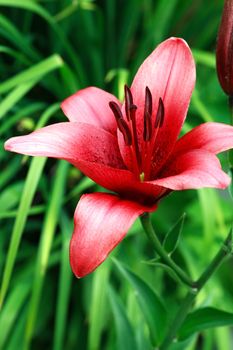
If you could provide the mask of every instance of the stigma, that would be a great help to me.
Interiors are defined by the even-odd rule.
[[[159,131],[163,127],[165,113],[164,104],[161,96],[159,99],[157,108],[153,112],[153,100],[151,92],[147,86],[145,89],[145,96],[143,116],[143,128],[142,135],[139,135],[137,128],[137,107],[134,103],[132,93],[129,87],[125,85],[124,92],[125,90],[125,102],[124,106],[125,110],[125,118],[121,109],[117,103],[112,100],[109,105],[114,115],[117,125],[117,127],[123,136],[125,145],[130,149],[132,169],[130,169],[141,182],[151,179],[151,171],[154,160],[154,156],[156,148],[156,141]]]

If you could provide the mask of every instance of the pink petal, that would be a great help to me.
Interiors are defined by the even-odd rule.
[[[168,165],[165,171],[160,178],[151,183],[168,188],[173,190],[177,190],[194,189],[206,187],[220,188],[222,189],[226,188],[230,184],[230,180],[229,176],[222,171],[220,163],[218,159],[214,154],[204,150],[198,149],[200,150],[193,150],[181,155],[172,161],[172,163]]]
[[[129,191],[134,193],[140,182],[135,180],[134,175],[124,168],[117,144],[116,137],[102,129],[82,123],[72,123],[68,122],[56,124],[43,128],[25,136],[15,137],[8,140],[5,144],[5,149],[14,152],[35,156],[44,156],[67,160],[82,171],[86,175],[100,185],[110,190],[121,193]],[[145,192],[150,193],[149,189]]]
[[[34,156],[42,156],[65,159],[79,168],[79,164],[83,161],[91,162],[93,169],[96,163],[118,168],[124,167],[119,151],[116,137],[108,132],[93,125],[91,127],[89,124],[65,122],[52,125],[45,127],[25,136],[15,137],[8,140],[5,144],[5,149],[14,152]]]
[[[76,123],[68,122],[51,125],[36,131],[26,136],[15,137],[8,140],[5,144],[5,149],[10,151],[35,156],[44,156],[67,160],[82,171],[84,174],[100,185],[110,190],[123,194],[132,198],[139,198],[143,203],[146,199],[153,203],[161,194],[161,189],[154,185],[142,183],[135,179],[134,174],[125,169],[119,151],[116,137],[109,133],[97,127],[82,123]]]
[[[182,153],[184,153],[192,149],[203,149],[213,153],[217,154],[226,150],[233,148],[233,127],[226,124],[220,123],[209,122],[200,125],[196,127],[179,139],[175,146],[173,154],[171,156]]]
[[[112,101],[116,102],[120,107],[120,102],[111,94],[105,91],[95,87],[89,87],[84,89],[77,92],[62,102],[61,107],[64,113],[68,118],[72,122],[80,122],[90,124],[104,129],[116,135],[116,129],[117,127],[115,119],[111,110],[109,106],[109,102]]]
[[[137,124],[139,138],[142,139],[143,123],[143,116],[145,97],[145,89],[147,85],[152,93],[153,103],[153,118],[155,118],[158,106],[159,98],[162,97],[165,108],[165,114],[164,125],[159,131],[156,141],[157,146],[155,159],[157,160],[156,169],[159,170],[168,157],[169,153],[172,149],[181,129],[186,116],[191,96],[195,83],[195,64],[190,50],[187,44],[184,40],[177,38],[170,38],[159,45],[143,63],[139,69],[133,81],[131,88],[133,94],[134,102],[138,107],[136,116],[137,120]],[[127,146],[125,147],[120,137],[119,142],[121,153],[126,164],[130,164],[130,157]]]
[[[73,272],[78,277],[82,277],[90,273],[95,269],[106,259],[108,255],[121,241],[124,237],[136,218],[144,212],[150,212],[156,210],[156,205],[150,208],[131,201],[121,199],[114,195],[102,193],[92,193],[94,194],[83,195],[78,204],[74,216],[74,230],[70,245],[70,261]]]
[[[142,203],[153,204],[167,192],[164,188],[156,185],[152,183],[141,182],[135,178],[134,174],[127,170],[114,168],[100,164],[95,163],[94,168],[92,163],[83,161],[79,163],[79,169],[85,174],[92,179],[97,183],[107,189],[118,193],[126,198]]]

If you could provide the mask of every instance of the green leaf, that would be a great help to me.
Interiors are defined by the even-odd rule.
[[[206,308],[199,309],[189,314],[183,324],[179,332],[179,339],[185,339],[189,337],[195,333],[211,328],[223,326],[229,326],[233,325],[233,313],[231,313],[214,308],[210,307],[204,307]]]
[[[70,294],[71,290],[72,274],[69,262],[69,245],[72,232],[72,221],[68,219],[67,215],[62,215],[61,219],[62,241],[62,248],[60,262],[60,274],[58,290],[58,295],[56,311],[55,326],[53,345],[53,350],[60,350],[64,349],[64,337],[67,324],[67,318],[69,302]]]
[[[59,55],[55,54],[46,59],[18,74],[1,83],[0,88],[0,93],[4,93],[15,87],[20,84],[20,85],[26,83],[30,82],[35,79],[40,79],[45,75],[54,70],[62,66],[63,62],[62,58]]]
[[[54,177],[54,183],[51,192],[50,200],[46,214],[43,227],[39,245],[32,289],[32,294],[30,300],[28,311],[24,342],[26,350],[28,348],[32,339],[37,317],[38,317],[38,309],[42,291],[42,289],[46,273],[54,235],[60,212],[65,185],[67,172],[69,164],[64,161],[60,161],[58,165],[57,171]]]
[[[47,158],[41,157],[32,159],[31,165],[28,173],[23,191],[20,202],[17,216],[15,221],[11,238],[10,245],[7,255],[6,263],[4,271],[3,276],[1,287],[0,300],[0,309],[8,289],[16,258],[17,253],[25,225],[28,214],[34,195]]]
[[[0,338],[0,349],[3,349],[13,330],[18,316],[28,296],[30,288],[30,283],[26,283],[25,282],[18,284],[12,290],[10,295],[5,304],[3,309],[0,314],[0,329],[4,329],[4,333],[3,331]]]
[[[125,308],[120,299],[114,290],[114,289],[109,286],[108,293],[115,321],[116,326],[117,340],[117,350],[133,349],[137,350],[137,345],[134,334],[133,329],[131,325],[127,315],[125,311]]]
[[[163,303],[159,296],[153,291],[151,287],[138,276],[132,272],[120,262],[114,258],[113,260],[118,269],[121,274],[131,285],[134,289],[140,306],[143,314],[148,325],[150,332],[151,338],[153,345],[159,345],[163,339],[167,326],[167,312]]]
[[[106,293],[108,286],[111,260],[109,259],[102,264],[97,270],[94,275],[90,303],[89,324],[88,345],[87,350],[97,350],[101,347],[100,343],[101,341],[101,337],[106,320],[107,293]]]
[[[179,243],[179,239],[182,232],[185,218],[186,214],[184,213],[178,220],[174,225],[168,232],[165,237],[163,244],[163,246],[167,252],[171,255],[176,249]]]
[[[216,69],[216,64],[215,55],[216,54],[205,51],[194,49],[196,50],[192,50],[195,60],[197,64],[201,64],[211,68]]]
[[[23,182],[17,182],[8,187],[3,191],[0,194],[0,212],[6,211],[16,206],[20,199],[23,188]]]

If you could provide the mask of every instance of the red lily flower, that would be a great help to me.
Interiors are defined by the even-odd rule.
[[[113,248],[123,239],[127,231],[136,218],[144,212],[155,211],[158,200],[173,190],[181,190],[205,187],[225,188],[230,182],[230,178],[222,171],[220,163],[215,154],[233,147],[233,127],[218,123],[208,123],[200,125],[184,136],[177,140],[180,130],[185,119],[195,81],[195,66],[191,52],[187,44],[180,38],[171,38],[160,44],[143,63],[136,75],[130,88],[125,87],[125,101],[123,105],[112,95],[93,86],[80,91],[65,100],[61,106],[69,121],[45,127],[26,136],[12,138],[6,142],[5,147],[8,150],[29,155],[54,157],[67,160],[100,185],[117,194],[94,193],[82,196],[74,214],[74,230],[70,246],[70,263],[76,276],[81,277],[91,272],[104,261]]]

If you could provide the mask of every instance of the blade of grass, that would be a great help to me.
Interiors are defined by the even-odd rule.
[[[212,117],[201,100],[199,96],[197,88],[193,91],[191,102],[191,103],[193,107],[199,115],[203,120],[204,122],[208,122],[213,121],[213,119]]]
[[[1,308],[8,289],[15,262],[16,257],[22,236],[33,198],[41,176],[46,160],[46,158],[42,157],[33,158],[29,168],[18,210],[13,229],[9,248],[7,256],[1,284],[0,295],[0,310]],[[37,125],[37,128],[42,127],[47,121],[59,108],[59,104],[54,104],[47,109],[42,115]]]
[[[72,275],[69,263],[69,245],[70,239],[72,232],[72,228],[73,224],[68,219],[64,214],[61,218],[62,242],[62,248],[60,262],[60,274],[58,290],[58,295],[56,311],[54,336],[53,343],[53,350],[60,350],[64,349],[64,342],[67,319],[68,308],[70,293],[71,289]]]
[[[35,79],[31,81],[20,85],[18,86],[6,96],[4,100],[1,101],[0,106],[0,119],[4,117],[9,110],[21,99],[36,85],[39,80],[40,79]]]
[[[31,47],[31,46],[28,41],[25,37],[11,21],[6,17],[0,14],[0,32],[1,36],[2,36],[10,41],[14,45],[18,48],[19,48],[22,53],[26,54],[29,58],[33,60],[37,60],[40,59],[40,55],[35,48]]]
[[[0,293],[0,310],[2,305],[8,289],[15,262],[16,257],[23,232],[30,207],[40,178],[45,164],[46,158],[33,158],[29,170],[26,180],[20,203],[17,216],[14,224],[13,231],[11,237],[10,246],[8,252],[4,271],[2,281]]]
[[[4,332],[1,332],[0,343],[0,349],[4,349],[6,342],[10,336],[12,329],[20,311],[28,296],[30,288],[30,283],[20,283],[22,284],[17,284],[10,294],[4,307],[1,313],[0,314],[0,329],[4,330]]]
[[[107,299],[107,292],[108,282],[110,270],[110,265],[111,261],[109,259],[103,263],[94,274],[92,289],[92,293],[90,303],[89,326],[88,341],[88,345],[87,350],[96,350],[100,349],[100,344],[101,336],[106,318],[105,316]]]
[[[33,115],[39,111],[40,111],[46,107],[46,104],[42,102],[36,102],[30,105],[19,109],[19,111],[11,116],[8,117],[0,127],[0,134],[2,134],[9,130],[12,126],[16,124],[20,119],[26,117],[30,115]],[[1,178],[0,180],[1,182]]]
[[[0,53],[4,53],[11,57],[13,57],[16,61],[20,62],[19,61],[26,65],[30,64],[30,62],[22,53],[22,52],[17,51],[12,49],[12,48],[6,46],[0,45]]]
[[[65,185],[66,177],[69,164],[64,161],[60,161],[57,170],[52,190],[47,212],[45,218],[41,236],[37,258],[32,289],[32,294],[30,300],[28,312],[25,332],[24,339],[24,349],[29,349],[36,323],[37,314],[45,276],[47,270],[48,264],[51,248],[52,243],[59,217]]]
[[[61,29],[57,23],[54,19],[44,8],[34,1],[28,0],[20,1],[22,0],[0,0],[0,6],[5,6],[21,8],[25,10],[31,11],[42,17],[51,27],[54,31],[61,42],[66,51],[70,58],[79,77],[80,85],[87,85],[86,79],[84,75],[84,70],[82,64],[77,55],[77,54],[72,47]]]
[[[62,58],[59,55],[55,54],[37,64],[14,76],[6,81],[2,82],[0,86],[0,93],[4,93],[15,87],[15,86],[30,82],[35,79],[42,79],[43,76],[56,69],[62,66],[63,62]]]

